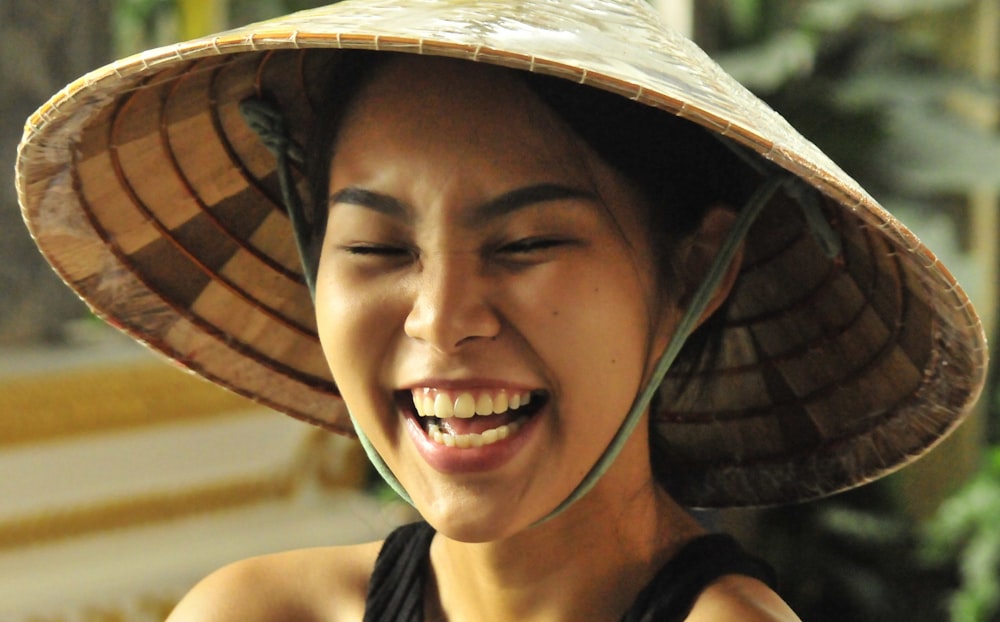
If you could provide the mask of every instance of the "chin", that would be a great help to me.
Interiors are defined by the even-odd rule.
[[[454,541],[472,544],[480,544],[505,540],[522,530],[501,519],[497,521],[491,521],[447,520],[431,523],[438,533]]]
[[[483,543],[503,540],[527,529],[545,515],[549,510],[542,510],[537,517],[523,517],[520,512],[513,512],[515,505],[494,500],[457,500],[453,498],[449,500],[438,500],[431,504],[427,511],[421,511],[421,515],[434,527],[437,532],[452,540],[468,543]]]

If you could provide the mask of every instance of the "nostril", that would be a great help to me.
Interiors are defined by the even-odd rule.
[[[442,351],[450,351],[474,341],[486,339],[494,342],[500,334],[502,323],[497,312],[482,298],[471,295],[464,295],[434,302],[424,299],[418,299],[404,321],[404,334],[412,339],[427,343]]]

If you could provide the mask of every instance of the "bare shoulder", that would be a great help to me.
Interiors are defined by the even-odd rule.
[[[314,622],[337,622],[362,620],[368,581],[382,543],[377,542],[358,545],[305,549],[251,558],[234,563],[217,570],[197,584],[182,600],[168,618],[168,622],[224,622],[228,621],[255,622],[285,621],[290,619]]]
[[[717,622],[730,620],[744,622],[801,622],[799,618],[781,598],[764,583],[753,578],[739,575],[727,575],[708,587],[699,597],[686,622]]]

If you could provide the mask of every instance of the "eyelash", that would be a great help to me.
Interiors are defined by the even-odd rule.
[[[400,257],[410,255],[411,251],[405,248],[396,246],[373,244],[356,244],[343,246],[342,249],[349,254],[361,257]]]
[[[558,247],[572,244],[572,240],[548,237],[529,237],[494,246],[487,254],[491,253],[515,259],[519,256],[529,256],[534,253],[543,252]],[[341,249],[353,257],[389,260],[403,260],[415,255],[414,251],[402,246],[398,246],[369,243],[343,245]]]
[[[514,254],[527,254],[534,252],[542,251],[568,244],[569,241],[557,238],[537,237],[529,237],[502,245],[497,250],[496,252]]]

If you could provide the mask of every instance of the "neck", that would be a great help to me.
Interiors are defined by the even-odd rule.
[[[613,476],[598,484],[589,494],[559,516],[504,540],[484,543],[463,543],[437,535],[431,553],[435,585],[429,586],[428,603],[432,615],[428,619],[495,621],[506,620],[620,620],[644,585],[684,542],[702,531],[698,524],[668,497],[650,477],[635,481],[630,490],[623,490]]]

